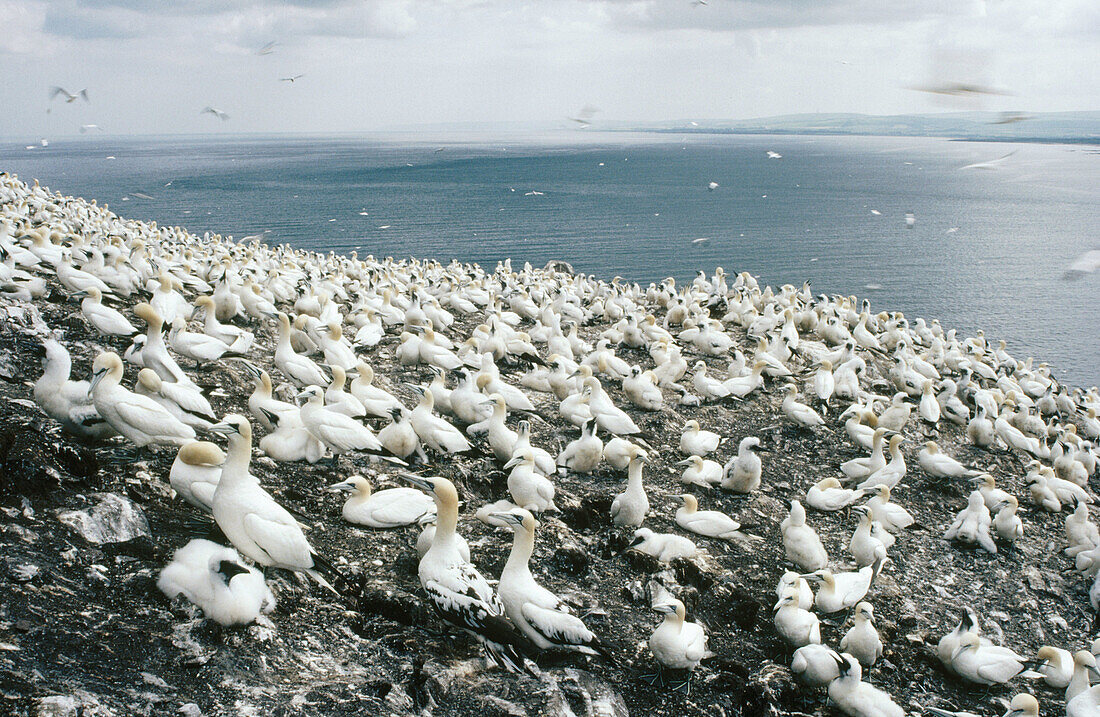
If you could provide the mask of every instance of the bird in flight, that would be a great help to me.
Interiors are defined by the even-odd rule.
[[[1072,264],[1066,269],[1063,275],[1063,279],[1070,280],[1077,280],[1100,269],[1100,249],[1095,249],[1085,252],[1076,258]]]
[[[93,130],[104,131],[99,125],[95,124],[86,124],[80,126],[80,133],[83,134]]]
[[[229,115],[221,110],[208,106],[199,112],[202,114],[209,113],[217,117],[223,121],[229,120]]]
[[[992,170],[996,169],[1010,157],[1014,155],[1019,150],[1014,150],[998,158],[982,162],[977,162],[959,168],[964,170],[971,169],[977,169]]]
[[[585,128],[591,125],[593,116],[600,111],[600,109],[591,105],[585,105],[577,114],[577,116],[568,118],[572,121],[578,124],[581,128]]]
[[[272,54],[277,43],[273,41],[266,44],[255,53],[258,55],[267,55]]]
[[[298,79],[304,76],[304,74],[299,74],[288,77],[280,78],[280,81],[290,82],[293,83]]]
[[[913,86],[909,89],[935,94],[964,97],[978,95],[998,95],[1007,96],[1013,94],[1006,90],[969,83],[955,82],[948,82],[940,84]]]
[[[695,7],[704,6],[708,5],[708,0],[693,0],[692,5]]]
[[[768,159],[777,159],[782,158],[782,155],[774,151],[770,150],[766,152]]]
[[[82,89],[78,92],[74,94],[69,92],[63,88],[58,86],[52,86],[50,93],[50,98],[51,100],[55,98],[59,95],[63,95],[66,103],[72,103],[78,99],[82,98],[87,102],[89,99],[86,89]]]

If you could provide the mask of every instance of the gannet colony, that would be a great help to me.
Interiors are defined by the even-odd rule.
[[[803,287],[761,287],[750,274],[700,273],[690,284],[599,281],[554,262],[542,268],[319,254],[126,220],[97,205],[0,174],[0,493],[5,586],[0,608],[0,712],[29,714],[714,715],[815,714],[891,717],[907,714],[1100,715],[1095,622],[1100,601],[1100,536],[1091,513],[1100,431],[1098,391],[1062,386],[1043,363],[1010,355],[1002,343]]]

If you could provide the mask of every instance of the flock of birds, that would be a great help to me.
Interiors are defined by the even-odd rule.
[[[0,175],[0,293],[28,302],[46,295],[50,275],[95,332],[130,345],[122,354],[103,350],[93,361],[90,381],[73,380],[69,353],[57,338],[48,339],[34,398],[65,430],[84,439],[178,448],[168,479],[176,495],[215,520],[230,546],[197,539],[177,551],[157,583],[168,596],[185,595],[211,619],[226,625],[250,622],[276,605],[260,566],[304,573],[329,590],[339,571],[314,550],[294,515],[278,503],[251,471],[254,423],[265,429],[258,449],[274,461],[316,461],[349,453],[410,484],[377,492],[358,474],[330,487],[348,494],[342,515],[350,523],[381,529],[420,524],[418,575],[425,594],[441,620],[472,635],[495,663],[508,670],[539,674],[532,658],[547,649],[614,656],[562,599],[536,581],[529,566],[542,514],[555,512],[555,477],[566,472],[585,476],[604,463],[626,474],[625,487],[610,504],[610,523],[634,534],[630,547],[663,563],[697,555],[696,539],[760,542],[723,511],[700,509],[700,499],[684,487],[674,522],[684,533],[658,533],[644,525],[651,512],[643,470],[660,453],[680,451],[681,483],[751,495],[764,481],[760,439],[746,435],[725,464],[713,459],[724,437],[689,419],[676,440],[642,431],[632,413],[751,400],[770,382],[783,386],[782,416],[799,431],[841,422],[850,441],[868,452],[812,486],[779,525],[789,569],[778,578],[773,626],[794,651],[790,669],[806,686],[826,688],[831,702],[852,717],[892,717],[905,711],[862,674],[883,656],[872,595],[898,535],[915,521],[895,499],[907,472],[902,429],[957,424],[976,447],[1001,448],[1029,462],[1026,499],[1045,512],[1073,508],[1064,522],[1074,568],[1091,581],[1092,608],[1100,608],[1100,534],[1089,515],[1100,434],[1099,391],[1065,388],[1041,365],[1015,359],[1000,345],[894,313],[871,313],[867,302],[813,295],[808,287],[761,288],[750,274],[703,273],[683,287],[671,279],[645,287],[503,262],[491,274],[474,265],[323,255],[124,220],[100,207]],[[989,686],[1031,676],[1064,691],[1069,717],[1100,714],[1096,652],[1047,646],[1031,659],[981,637],[979,617],[969,609],[936,648],[945,667],[968,682]],[[412,470],[481,450],[507,472],[508,498],[477,508],[476,518],[514,532],[513,549],[495,586],[474,566],[458,527],[459,495],[450,479]],[[930,440],[918,454],[919,466],[933,479],[974,485],[943,537],[993,553],[1021,537],[1020,498],[998,488],[993,475],[964,465]],[[689,620],[683,603],[665,590],[651,605],[662,619],[647,642],[659,670],[650,679],[686,689],[691,672],[711,654],[704,625]],[[192,373],[234,363],[244,368],[255,384],[239,412],[218,417]],[[419,399],[412,409],[378,381],[365,352],[393,343],[397,363],[431,370],[431,383],[407,385]],[[806,512],[850,508],[860,516],[850,542],[851,570],[828,555]],[[531,441],[530,420],[542,421],[530,393],[555,397],[560,417],[580,434],[555,454]],[[822,643],[819,617],[849,611],[853,625],[834,648]],[[1038,715],[1036,698],[1021,692],[1007,715]],[[252,328],[274,326],[278,342],[264,347]],[[292,388],[294,402],[279,399],[273,372]],[[577,327],[604,326],[591,345]],[[199,432],[224,437],[226,448],[198,438]],[[138,372],[132,388],[123,382],[128,368]],[[455,334],[460,326],[477,324],[467,338]],[[623,357],[647,356],[645,369]],[[376,433],[366,421],[386,422]]]

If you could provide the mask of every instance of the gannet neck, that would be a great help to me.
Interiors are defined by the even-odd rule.
[[[249,429],[244,429],[240,432],[230,435],[228,439],[228,448],[220,482],[227,482],[231,484],[235,484],[247,476],[251,457],[251,434]]]
[[[505,575],[530,575],[529,561],[533,553],[534,543],[534,532],[526,529],[521,525],[516,525],[514,529],[514,536],[513,545],[501,577],[503,581]]]

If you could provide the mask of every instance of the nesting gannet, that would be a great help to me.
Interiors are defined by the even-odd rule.
[[[363,424],[348,416],[325,408],[323,392],[319,386],[310,386],[297,395],[296,399],[299,404],[302,423],[309,432],[337,455],[351,451],[363,451],[378,454],[385,452],[382,445],[375,434]]]
[[[106,336],[132,336],[137,333],[137,329],[118,311],[102,303],[102,292],[97,288],[92,286],[81,292],[77,292],[74,296],[84,295],[81,304],[81,312],[90,325],[99,333]]]
[[[645,454],[645,451],[635,444],[626,439],[616,436],[604,444],[603,451],[603,459],[610,465],[619,471],[627,469],[629,463],[637,451]]]
[[[990,511],[986,507],[980,491],[975,490],[970,493],[967,507],[958,513],[955,519],[944,533],[944,537],[949,540],[958,540],[964,543],[973,544],[977,543],[980,547],[990,553],[997,553],[997,548],[989,532],[992,521]]]
[[[955,651],[962,642],[963,637],[970,634],[978,634],[980,627],[977,616],[970,607],[965,607],[959,622],[953,630],[941,637],[937,644],[936,651],[938,658],[945,667],[951,670],[951,661]],[[983,643],[992,644],[984,638],[980,638]]]
[[[169,344],[176,353],[191,359],[198,364],[217,360],[230,351],[230,346],[218,339],[203,333],[190,332],[186,330],[187,320],[182,316],[177,316],[171,325],[169,333]]]
[[[1097,667],[1097,658],[1088,650],[1081,650],[1073,654],[1073,673],[1065,692],[1065,700],[1068,705],[1079,695],[1087,692],[1090,688],[1090,679],[1100,679],[1100,671]]]
[[[840,481],[833,477],[827,477],[810,487],[806,495],[806,504],[816,510],[828,512],[840,510],[850,505],[864,496],[866,491],[842,488]]]
[[[967,425],[967,436],[971,443],[980,447],[988,448],[993,445],[995,434],[993,422],[986,417],[986,411],[984,407],[980,405],[976,407],[975,416],[971,419]]]
[[[206,617],[224,626],[252,623],[263,612],[272,612],[276,602],[260,571],[243,564],[237,551],[206,540],[195,539],[175,552],[172,560],[161,572],[156,585],[169,599],[182,595],[201,609]]]
[[[998,511],[994,517],[992,524],[993,530],[999,538],[1012,544],[1019,538],[1023,536],[1023,526],[1021,520],[1016,514],[1018,507],[1018,501],[1014,496],[1010,496],[998,506]]]
[[[883,485],[879,485],[874,490],[874,494],[866,504],[871,511],[873,520],[879,522],[887,531],[896,532],[912,525],[915,521],[911,514],[903,507],[895,503],[890,502],[891,494],[890,487]]]
[[[413,390],[420,394],[420,400],[411,413],[409,419],[413,427],[423,444],[435,451],[442,454],[467,452],[471,449],[471,445],[464,435],[456,428],[445,420],[433,414],[434,396],[430,390],[417,386],[412,386]]]
[[[862,681],[862,671],[860,663],[852,655],[844,654],[837,661],[839,676],[828,685],[829,700],[840,710],[851,717],[905,717],[906,711],[896,704],[889,694],[870,684]]]
[[[695,455],[674,464],[678,466],[686,466],[680,480],[684,484],[692,484],[708,488],[721,482],[723,471],[721,465],[713,461],[704,459],[699,456]]]
[[[839,644],[840,650],[853,656],[864,667],[870,667],[883,655],[883,645],[879,634],[874,625],[874,613],[871,604],[867,602],[860,602],[856,606],[853,616],[853,627],[846,632]]]
[[[628,465],[628,482],[625,491],[617,495],[612,502],[610,510],[613,524],[619,526],[637,527],[641,526],[649,510],[649,503],[642,480],[642,469],[646,459],[645,453],[640,449],[636,449]]]
[[[682,602],[667,595],[659,602],[653,605],[654,611],[665,615],[664,619],[651,635],[648,641],[649,648],[660,666],[657,674],[647,679],[656,684],[663,684],[663,669],[682,670],[688,671],[688,676],[680,683],[671,685],[675,688],[688,689],[691,672],[695,670],[703,659],[713,655],[707,648],[707,636],[702,625],[686,620],[686,611]]]
[[[117,431],[98,411],[90,395],[90,385],[88,381],[70,381],[71,367],[71,358],[66,348],[54,339],[47,339],[44,343],[44,354],[42,359],[43,373],[34,386],[34,397],[37,404],[47,415],[59,422],[66,431],[81,438],[94,439],[104,439],[117,435]]]
[[[834,573],[826,568],[801,576],[807,579],[819,582],[821,586],[815,596],[815,605],[821,612],[830,613],[850,608],[861,601],[880,572],[887,558],[880,557],[870,566],[866,566],[854,572]]]
[[[775,605],[773,621],[777,631],[782,638],[792,646],[797,648],[810,644],[821,644],[819,618],[802,605],[799,588],[793,586],[786,589]]]
[[[755,360],[752,366],[751,372],[743,376],[732,376],[722,383],[729,392],[729,395],[735,398],[744,398],[764,385],[764,381],[762,375],[764,369],[768,367],[768,363],[761,360]]]
[[[972,477],[979,475],[978,471],[967,468],[950,456],[941,452],[938,445],[935,441],[927,441],[925,448],[918,453],[918,463],[924,471],[934,478],[949,478]]]
[[[507,512],[494,513],[493,516],[511,528],[514,534],[513,545],[497,586],[497,593],[508,617],[517,628],[540,649],[563,649],[589,654],[608,654],[598,639],[559,597],[537,583],[530,571],[529,563],[534,547],[534,532],[540,523],[526,510],[517,508]]]
[[[741,524],[723,512],[713,510],[699,511],[697,498],[691,494],[682,494],[677,496],[683,503],[682,507],[678,508],[675,514],[675,521],[677,525],[686,530],[707,537],[729,540],[744,540],[750,537],[740,531]]]
[[[824,425],[824,421],[818,413],[811,407],[796,400],[799,393],[796,384],[790,383],[785,386],[786,395],[782,404],[782,411],[788,418],[804,428],[812,428]]]
[[[203,332],[207,335],[228,345],[232,353],[244,353],[250,349],[254,341],[254,334],[232,325],[220,323],[214,297],[203,295],[195,299],[195,308],[191,316],[200,311],[205,313]]]
[[[820,644],[810,643],[795,650],[792,655],[791,671],[795,678],[800,683],[813,688],[825,687],[840,675],[838,661],[839,655],[833,650]]]
[[[781,577],[777,585],[776,594],[777,599],[782,598],[786,592],[788,588],[794,588],[798,591],[799,601],[799,605],[804,609],[808,610],[812,608],[814,603],[814,595],[808,581],[801,577],[799,573],[792,571],[785,571]]]
[[[741,493],[749,493],[759,488],[761,482],[762,466],[760,457],[752,450],[756,447],[759,451],[760,439],[749,435],[741,440],[738,447],[738,453],[724,465],[721,485],[723,489]]]
[[[324,392],[324,402],[327,409],[355,418],[362,418],[367,416],[366,408],[355,396],[344,389],[346,378],[346,371],[336,363],[328,366],[332,376],[332,380]]]
[[[1008,648],[990,644],[983,644],[976,633],[968,633],[961,638],[960,643],[952,655],[950,667],[959,676],[968,681],[983,685],[1004,684],[1025,670],[1026,659]]]
[[[634,531],[634,539],[627,547],[651,556],[661,563],[667,563],[676,558],[690,558],[696,555],[697,547],[694,542],[687,538],[673,534],[665,533],[657,533],[647,528],[639,528]]]
[[[519,421],[512,457],[529,455],[534,459],[536,467],[541,474],[549,476],[555,473],[556,464],[552,456],[546,450],[530,444],[530,422],[526,420]]]
[[[886,466],[872,474],[857,486],[860,489],[869,489],[881,485],[893,488],[907,475],[907,465],[900,447],[905,438],[899,434],[891,436],[889,444],[890,459]]]
[[[380,418],[387,418],[391,409],[401,407],[401,403],[389,393],[373,384],[374,374],[373,368],[367,363],[360,361],[357,365],[357,376],[352,381],[349,387],[350,392],[364,407],[368,415]]]
[[[905,392],[896,392],[892,398],[890,404],[878,418],[878,425],[895,432],[900,432],[908,421],[911,411],[911,406],[905,402],[906,396]]]
[[[532,512],[554,511],[558,510],[554,502],[555,488],[551,480],[537,472],[533,456],[527,454],[513,457],[504,467],[505,470],[511,469],[507,481],[509,491],[516,505]]]
[[[423,516],[436,514],[434,501],[420,490],[402,487],[387,489],[372,493],[370,482],[360,475],[353,475],[346,480],[329,486],[329,490],[346,492],[350,494],[342,508],[342,515],[348,522],[375,528],[392,528],[410,525],[419,521]]]
[[[804,570],[817,570],[825,567],[828,563],[828,556],[815,530],[806,524],[806,511],[799,501],[791,501],[791,510],[789,514],[780,524],[786,558]]]
[[[557,457],[557,465],[563,466],[576,473],[590,474],[599,464],[603,456],[604,445],[602,441],[596,434],[596,423],[593,418],[581,427],[581,436],[568,444]]]
[[[286,376],[301,386],[323,386],[328,385],[329,381],[322,370],[308,357],[296,352],[291,345],[290,322],[286,314],[278,313],[279,327],[279,337],[274,356],[274,364]]]
[[[1047,645],[1040,648],[1036,654],[1036,660],[1041,661],[1040,665],[1036,668],[1048,685],[1056,689],[1063,690],[1068,687],[1073,676],[1074,668],[1074,661],[1073,654],[1066,650]]]
[[[438,616],[446,622],[468,633],[481,643],[492,660],[509,671],[530,671],[524,655],[532,646],[529,640],[507,620],[503,603],[485,578],[460,554],[455,531],[458,514],[458,496],[454,486],[449,480],[439,477],[425,477],[403,474],[403,478],[431,495],[436,505],[437,527],[430,547],[420,560],[418,570],[419,580]]]
[[[704,401],[716,401],[730,396],[730,389],[721,381],[707,376],[706,371],[706,365],[704,361],[700,360],[695,363],[693,370],[692,385],[695,391]]]
[[[92,395],[96,411],[122,436],[139,446],[144,446],[151,443],[181,446],[195,438],[195,430],[180,421],[161,405],[149,397],[133,393],[120,385],[124,369],[121,360],[114,352],[105,352],[98,355],[93,363],[93,375],[88,391]]]
[[[192,390],[190,386],[163,380],[153,369],[143,368],[138,372],[138,379],[135,385],[135,393],[153,399],[181,422],[196,429],[204,430],[217,421],[212,408],[206,398],[198,390]]]
[[[679,443],[680,451],[686,455],[704,456],[717,449],[721,437],[715,433],[701,429],[698,421],[691,419],[686,422]]]
[[[251,426],[245,417],[230,413],[219,423],[211,427],[211,432],[227,436],[228,450],[218,486],[214,494],[212,511],[215,522],[235,548],[247,557],[262,565],[307,573],[325,587],[332,588],[316,569],[320,567],[330,568],[313,550],[294,517],[273,499],[249,471],[251,456]]]
[[[174,491],[187,502],[207,512],[211,511],[213,503],[213,496],[220,478],[225,455],[217,445],[212,443],[196,441],[183,445],[179,450],[169,472],[169,482]]]
[[[622,383],[623,392],[629,402],[641,410],[652,411],[660,410],[663,406],[663,395],[657,384],[656,379],[651,371],[643,371],[636,365],[631,367],[631,372],[629,376],[623,378]]]

